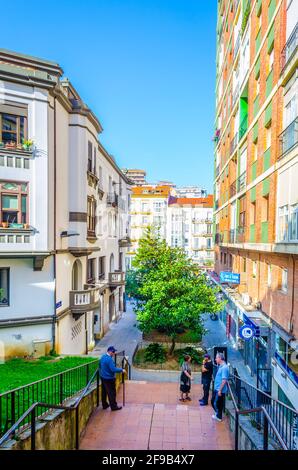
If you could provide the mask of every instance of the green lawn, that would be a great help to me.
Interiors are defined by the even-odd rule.
[[[49,356],[35,360],[27,360],[18,358],[10,360],[0,365],[0,393],[11,390],[16,388],[59,373],[71,368],[93,361],[97,358],[89,357],[72,357],[54,358]]]
[[[73,396],[84,389],[94,372],[98,366],[98,358],[92,357],[70,357],[54,358],[50,356],[34,360],[18,359],[12,359],[0,365],[0,394],[15,389],[24,385],[28,385],[26,388],[18,390],[13,394],[13,399],[11,393],[0,397],[0,437],[33,403],[40,402],[52,404],[61,404],[64,400]],[[37,416],[45,412],[45,408],[37,408]],[[90,362],[94,362],[88,367],[77,367],[83,366]],[[22,423],[26,425],[29,421],[29,417]],[[66,373],[57,377],[56,375],[62,372]]]

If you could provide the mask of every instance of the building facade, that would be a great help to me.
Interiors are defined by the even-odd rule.
[[[298,237],[296,227],[298,195],[294,181],[297,181],[297,148],[298,138],[297,115],[297,56],[298,36],[297,32],[298,0],[273,0],[237,1],[221,0],[218,4],[216,97],[214,206],[215,212],[215,270],[218,276],[222,271],[232,271],[240,274],[240,284],[225,290],[229,300],[223,319],[228,335],[234,337],[236,347],[243,349],[244,359],[253,374],[258,374],[262,368],[272,372],[272,392],[274,396],[298,408],[298,377],[296,341],[298,332],[297,262],[298,254]],[[238,335],[241,324],[250,322],[257,330],[262,324],[260,336],[244,343]]]
[[[192,197],[187,195],[187,197],[170,196],[168,204],[167,223],[167,242],[170,246],[182,248],[193,261],[202,269],[212,269],[214,266],[214,257],[212,231],[213,217],[213,196],[203,197]]]
[[[101,144],[98,137],[102,129],[98,119],[84,103],[69,81],[62,79],[62,71],[58,64],[35,58],[1,50],[0,114],[0,170],[1,200],[0,255],[0,289],[1,299],[0,340],[3,357],[46,354],[51,348],[62,354],[85,354],[94,347],[95,341],[103,335],[111,322],[116,320],[124,309],[125,255],[129,242],[129,217],[130,183]]]

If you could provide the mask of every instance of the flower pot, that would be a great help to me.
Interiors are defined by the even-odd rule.
[[[24,229],[29,229],[29,224],[28,223],[24,223],[23,226]]]
[[[8,222],[3,222],[1,223],[2,227],[3,228],[8,228]]]

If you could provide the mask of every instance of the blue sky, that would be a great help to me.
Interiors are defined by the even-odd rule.
[[[15,0],[5,4],[5,17],[14,21],[3,21],[1,25],[1,47],[37,56],[58,62],[83,99],[97,115],[104,129],[101,138],[102,143],[115,158],[120,166],[143,168],[147,171],[149,181],[168,179],[179,185],[190,184],[202,185],[212,192],[213,160],[213,147],[212,140],[214,114],[216,0],[61,0],[27,1]]]

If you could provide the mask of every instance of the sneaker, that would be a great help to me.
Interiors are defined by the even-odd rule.
[[[122,408],[122,406],[118,406],[115,408],[111,409],[111,411],[115,411],[123,409]]]
[[[102,407],[105,411],[108,407],[109,409],[109,405],[102,406]]]
[[[219,422],[222,422],[222,419],[218,418],[216,415],[212,415],[212,419],[213,419]]]

